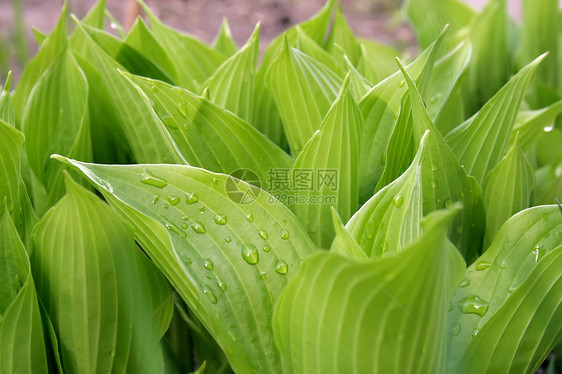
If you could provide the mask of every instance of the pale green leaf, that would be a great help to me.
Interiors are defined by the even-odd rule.
[[[360,261],[367,260],[368,258],[365,252],[357,242],[345,226],[334,207],[331,208],[335,235],[330,251],[344,257],[348,257]]]
[[[296,218],[287,208],[263,191],[257,194],[255,200],[246,204],[239,204],[230,199],[227,190],[229,176],[212,173],[202,169],[178,165],[146,165],[112,166],[88,164],[67,160],[91,180],[116,210],[134,226],[137,240],[223,349],[234,372],[290,372],[288,363],[281,355],[274,343],[271,319],[274,304],[285,285],[297,272],[300,260],[314,252],[314,246]],[[243,192],[256,191],[250,185],[240,182],[237,186]]]
[[[346,227],[370,258],[378,257],[388,252],[399,251],[403,249],[420,235],[420,222],[422,218],[422,195],[421,164],[425,147],[422,139],[419,149],[409,168],[398,178],[380,190],[359,209],[348,222]]]
[[[6,80],[3,90],[0,93],[0,120],[1,120],[13,126],[17,125],[16,124],[15,113],[10,94],[11,81],[12,75],[12,71],[9,71]]]
[[[34,284],[30,269],[29,259],[8,211],[3,206],[0,212],[0,371],[4,373],[49,373],[40,311]]]
[[[414,138],[417,143],[423,136],[427,137],[426,157],[422,158],[421,177],[423,188],[423,210],[424,214],[447,207],[454,202],[461,202],[463,207],[462,212],[453,219],[449,237],[469,263],[481,252],[481,242],[484,231],[484,226],[483,222],[485,218],[480,187],[473,177],[468,176],[443,138],[430,119],[418,90],[412,79],[405,69],[400,65],[405,78],[407,82],[412,104]],[[429,134],[425,135],[429,129]]]
[[[446,135],[447,142],[469,175],[474,176],[478,182],[482,182],[487,174],[499,161],[503,155],[511,132],[516,115],[527,88],[536,71],[537,67],[545,55],[539,57],[522,69],[491,99],[472,117]]]
[[[259,41],[260,25],[259,23],[245,45],[221,65],[217,69],[202,85],[203,88],[208,90],[209,99],[218,105],[232,112],[246,121],[251,121],[253,113],[254,91],[255,86],[254,79],[257,68],[257,63],[259,55]]]
[[[377,42],[370,39],[359,38],[361,53],[357,67],[358,71],[372,83],[377,83],[385,79],[394,73],[396,70],[395,58],[401,56],[401,53],[397,50],[389,46]]]
[[[562,155],[551,163],[540,168],[535,173],[535,189],[533,192],[532,201],[532,205],[549,204],[553,204],[562,201]]]
[[[238,169],[248,169],[257,174],[263,187],[268,177],[268,170],[276,168],[290,168],[293,163],[292,158],[249,124],[205,98],[196,95],[186,90],[168,85],[166,83],[129,75],[128,77],[134,84],[139,86],[154,103],[155,110],[166,126],[178,149],[188,164],[205,168],[212,171],[221,172],[229,174]]]
[[[510,148],[504,157],[488,174],[482,185],[483,197],[483,201],[486,212],[486,230],[484,240],[484,248],[487,248],[494,238],[496,233],[506,220],[513,215],[524,209],[528,208],[530,204],[531,194],[534,187],[534,182],[533,169],[525,157],[517,140],[515,144]]]
[[[450,328],[448,358],[448,363],[452,372],[465,373],[485,372],[496,373],[534,373],[540,364],[562,335],[561,281],[562,251],[560,240],[562,233],[562,214],[557,206],[542,206],[525,210],[510,218],[501,228],[489,249],[473,264],[466,270],[466,278],[462,281],[451,301],[448,322]]]
[[[360,110],[349,89],[350,75],[345,79],[339,94],[322,122],[321,128],[306,144],[303,150],[296,159],[292,172],[292,178],[294,182],[292,193],[299,198],[297,202],[289,205],[306,227],[310,236],[317,245],[322,248],[328,248],[332,242],[334,233],[330,211],[334,206],[344,221],[348,220],[357,209],[358,201],[358,184],[359,174],[358,165],[359,149],[363,120]]]
[[[285,37],[283,45],[276,59],[271,65],[267,73],[266,82],[278,108],[292,153],[295,156],[299,154],[314,132],[320,128],[322,120],[336,97],[341,86],[342,80],[326,66],[309,56],[290,46],[288,41]]]
[[[233,55],[238,51],[238,47],[232,36],[230,28],[226,16],[222,21],[220,29],[214,40],[212,44],[213,49],[229,57]]]
[[[289,284],[282,294],[276,307],[273,319],[276,340],[281,350],[291,362],[295,373],[445,373],[447,301],[455,284],[462,275],[464,264],[458,252],[449,243],[446,237],[447,228],[452,212],[442,212],[428,217],[423,236],[401,252],[366,262],[358,262],[330,253],[318,254],[304,261],[300,272]]]
[[[35,248],[32,257],[32,267],[40,297],[51,319],[60,344],[62,364],[66,371],[84,373],[137,371],[154,369],[158,358],[157,343],[168,327],[172,311],[170,292],[164,279],[135,244],[132,232],[127,229],[110,207],[93,194],[67,178],[66,183],[67,193],[39,222],[34,233]]]
[[[325,45],[326,50],[330,52],[335,57],[339,55],[337,48],[338,45],[345,50],[346,54],[349,58],[353,66],[357,66],[362,52],[360,45],[354,33],[344,16],[340,5],[337,9],[331,30]]]
[[[562,99],[552,104],[547,107],[536,110],[520,111],[517,115],[510,135],[509,144],[513,145],[518,132],[520,145],[523,150],[529,149],[538,139],[545,129],[553,130],[555,120],[560,113],[562,113]]]
[[[21,156],[20,154],[24,140],[24,135],[9,124],[0,119],[0,199],[1,205],[6,204],[7,209],[10,213],[19,208],[20,190]]]

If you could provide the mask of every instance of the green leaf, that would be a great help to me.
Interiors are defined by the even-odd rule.
[[[12,72],[9,70],[3,90],[0,93],[0,120],[1,120],[13,126],[16,124],[14,108],[12,102],[10,94]]]
[[[534,185],[534,180],[533,169],[525,157],[517,139],[516,142],[508,151],[504,157],[490,172],[487,176],[482,185],[483,195],[483,200],[486,211],[486,231],[484,239],[484,249],[490,244],[496,233],[506,220],[514,214],[529,207],[530,203],[531,195]]]
[[[462,212],[453,219],[449,237],[467,260],[471,262],[481,251],[481,241],[484,231],[484,224],[485,216],[482,202],[480,198],[481,190],[474,178],[468,176],[443,138],[430,119],[418,90],[412,79],[400,63],[401,70],[408,85],[412,106],[413,128],[416,143],[426,135],[427,139],[426,156],[422,159],[421,174],[423,197],[423,210],[424,214],[447,207],[454,202],[461,202],[463,207]],[[429,134],[425,134],[429,129]]]
[[[344,49],[347,55],[354,66],[357,66],[361,55],[361,50],[360,45],[352,30],[344,16],[340,5],[338,6],[330,33],[325,45],[325,48],[334,56],[340,55],[336,47],[339,46]]]
[[[40,49],[33,59],[27,65],[22,74],[13,98],[14,107],[18,126],[20,125],[22,119],[25,106],[30,94],[36,83],[49,66],[64,50],[66,41],[66,30],[67,4],[65,1],[58,22],[53,30],[42,44]]]
[[[419,149],[410,167],[398,178],[380,190],[359,209],[348,222],[346,227],[370,258],[378,257],[389,251],[399,251],[403,249],[420,235],[420,222],[422,218],[422,203],[421,164],[425,147],[423,138],[421,142]]]
[[[67,193],[39,222],[34,233],[35,246],[32,258],[32,269],[37,281],[37,290],[51,319],[59,341],[63,366],[67,372],[118,372],[146,370],[157,365],[157,342],[167,329],[171,318],[172,308],[170,293],[165,280],[135,244],[132,232],[127,229],[110,207],[93,194],[74,182],[69,177],[65,180]]]
[[[562,155],[556,160],[555,160],[550,164],[539,168],[535,173],[535,189],[533,192],[532,201],[533,205],[548,204],[553,204],[562,201]]]
[[[509,144],[513,145],[518,132],[520,145],[523,150],[529,149],[537,140],[544,131],[550,127],[551,131],[553,129],[555,120],[560,113],[562,113],[562,99],[552,104],[547,107],[536,110],[521,111],[518,113],[510,135]]]
[[[33,36],[38,46],[41,46],[43,42],[44,42],[48,35],[46,34],[45,34],[36,28],[34,27],[32,27]]]
[[[345,73],[341,68],[345,66],[340,66],[340,61],[336,59],[327,51],[304,31],[303,31],[301,27],[297,25],[294,29],[296,34],[295,41],[292,45],[294,47],[305,54],[313,58],[323,64],[338,75],[343,77]]]
[[[35,207],[41,215],[64,194],[64,184],[61,171],[61,165],[50,160],[49,156],[57,152],[88,161],[92,159],[92,151],[90,137],[88,109],[88,85],[84,74],[70,51],[66,48],[61,55],[55,60],[38,81],[28,100],[22,121],[23,132],[26,136],[25,149],[28,164],[40,186],[33,186]],[[38,190],[46,189],[46,196],[39,197]]]
[[[6,204],[7,211],[15,213],[19,208],[20,190],[21,160],[20,154],[24,141],[24,135],[9,124],[0,119],[0,201],[2,201],[2,205]]]
[[[175,65],[175,69],[178,75],[177,79],[177,83],[181,86],[192,91],[197,91],[197,87],[201,84],[226,60],[226,56],[197,39],[186,34],[181,33],[166,25],[156,17],[144,3],[142,0],[139,0],[149,19],[153,34],[156,40],[168,54],[171,60]]]
[[[0,371],[7,373],[48,373],[47,359],[40,312],[33,280],[30,269],[29,259],[8,211],[4,205],[0,212]]]
[[[398,71],[393,74],[375,86],[363,97],[359,103],[365,122],[361,145],[360,168],[364,173],[364,177],[360,178],[359,191],[360,202],[364,202],[371,197],[376,186],[383,173],[387,159],[386,155],[389,142],[399,114],[402,97],[406,89],[402,74]],[[424,82],[430,79],[430,73],[442,35],[414,61],[406,68],[414,78]]]
[[[492,0],[487,3],[483,11],[475,17],[469,28],[469,33],[472,46],[472,57],[466,81],[464,83],[464,101],[467,114],[471,115],[476,112],[505,85],[512,73],[512,56],[508,31],[509,23],[506,0]]]
[[[103,29],[105,24],[105,18],[106,6],[107,0],[98,0],[91,8],[83,19],[82,22],[87,25],[99,29]]]
[[[559,243],[562,232],[562,215],[557,206],[542,206],[525,210],[510,218],[501,228],[489,249],[466,271],[466,277],[461,283],[451,301],[452,308],[449,312],[448,324],[450,329],[448,359],[451,371],[456,373],[499,372],[533,373],[562,336],[562,309],[560,305],[562,286],[560,269],[562,265],[562,248]]]
[[[477,14],[470,6],[459,0],[408,0],[404,6],[406,15],[415,30],[418,39],[422,47],[424,48],[431,44],[439,34],[446,24],[450,24],[451,32],[454,33],[468,25]]]
[[[170,163],[182,161],[175,148],[166,129],[152,109],[148,99],[142,92],[132,85],[128,79],[117,70],[123,68],[95,43],[78,23],[80,33],[81,32],[85,35],[84,41],[86,54],[81,56],[80,62],[81,66],[88,75],[88,79],[96,82],[96,99],[102,98],[102,100],[93,101],[91,111],[95,113],[107,113],[115,120],[106,131],[112,134],[120,140],[125,138],[136,162],[151,162]],[[109,126],[106,122],[105,127]]]
[[[128,75],[128,79],[143,90],[153,102],[156,111],[166,126],[177,147],[188,164],[205,168],[210,170],[229,174],[238,169],[248,169],[257,174],[263,186],[268,177],[268,170],[274,168],[290,168],[293,163],[292,158],[247,123],[209,100],[177,87],[170,86],[165,83],[144,78]]]
[[[445,139],[469,175],[474,176],[478,182],[482,182],[487,174],[499,161],[503,155],[511,132],[516,115],[527,88],[536,71],[539,64],[546,55],[542,55],[519,71],[509,82],[472,117],[446,135]]]
[[[247,204],[238,204],[228,197],[227,183],[230,177],[187,166],[175,165],[148,165],[108,166],[82,163],[66,159],[90,179],[117,211],[134,226],[137,240],[223,349],[234,372],[289,372],[288,362],[284,360],[274,344],[271,317],[274,304],[285,285],[297,272],[300,260],[313,252],[314,246],[296,218],[287,208],[263,191],[258,192],[255,200]],[[253,187],[240,181],[237,186],[240,192],[257,191]]]
[[[292,171],[292,178],[295,182],[292,192],[299,198],[297,202],[289,205],[306,227],[310,236],[317,245],[322,248],[328,248],[332,242],[334,234],[330,213],[331,207],[335,207],[337,211],[344,221],[348,220],[357,209],[358,199],[358,184],[359,172],[358,168],[359,146],[363,122],[362,115],[349,87],[350,74],[344,81],[339,94],[322,122],[321,129],[313,135],[297,158]],[[304,187],[295,185],[298,180],[304,181]],[[330,177],[334,179],[330,182],[322,179]]]
[[[291,280],[278,301],[273,318],[275,337],[282,352],[290,359],[294,372],[303,373],[445,373],[447,301],[464,268],[462,258],[446,239],[447,226],[451,218],[451,212],[440,212],[427,218],[423,236],[402,251],[367,262],[356,262],[334,254],[322,253],[305,260],[297,277]]]
[[[368,258],[365,252],[357,242],[345,226],[334,207],[331,208],[332,213],[335,236],[334,240],[330,249],[331,253],[336,253],[343,257],[348,257],[360,261],[367,260]]]
[[[401,56],[401,54],[398,50],[386,45],[369,39],[359,38],[361,53],[357,67],[358,71],[372,83],[377,83],[393,74],[396,70],[395,58]]]
[[[322,121],[336,97],[341,86],[343,80],[324,65],[289,45],[288,38],[284,38],[283,46],[276,59],[268,70],[266,78],[267,85],[279,110],[292,154],[296,156],[301,152],[304,146],[315,131],[319,129]]]
[[[220,29],[214,40],[212,44],[213,49],[229,57],[233,55],[238,51],[238,47],[232,36],[230,28],[226,17],[224,17],[222,21]]]
[[[253,113],[254,89],[254,77],[256,72],[259,53],[259,39],[260,25],[259,23],[245,45],[221,65],[217,69],[202,85],[203,88],[208,90],[209,99],[220,106],[232,112],[246,121],[251,121]]]

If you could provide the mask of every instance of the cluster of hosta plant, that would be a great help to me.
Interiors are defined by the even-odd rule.
[[[562,209],[556,200],[562,195],[562,128],[556,119],[562,110],[562,28],[556,0],[524,0],[522,24],[507,17],[505,0],[491,0],[480,14],[456,0],[409,0],[404,8],[423,49],[415,59],[404,58],[396,49],[355,36],[335,0],[329,0],[313,18],[286,31],[260,52],[260,25],[240,49],[233,40],[225,22],[211,45],[169,27],[145,8],[150,27],[140,17],[127,34],[113,21],[117,36],[103,30],[109,14],[100,0],[83,20],[68,17],[66,7],[51,34],[34,33],[40,48],[13,88],[9,77],[0,98],[0,373],[192,372],[229,373],[535,373],[562,336]]]

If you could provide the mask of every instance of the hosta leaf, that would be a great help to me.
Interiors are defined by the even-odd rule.
[[[369,39],[359,38],[361,53],[357,67],[358,71],[372,83],[377,83],[393,74],[396,70],[395,58],[401,56],[401,53],[397,50],[391,47]]]
[[[281,51],[267,72],[266,82],[278,108],[293,156],[298,155],[314,132],[319,129],[323,118],[334,101],[341,86],[343,80],[324,65],[289,45],[287,38],[285,38]]]
[[[246,204],[238,204],[229,197],[238,198],[232,191],[233,181],[231,177],[188,166],[172,165],[148,165],[108,166],[82,163],[67,159],[92,181],[115,209],[135,227],[136,238],[222,348],[235,372],[289,372],[288,364],[281,356],[274,343],[271,319],[274,304],[288,280],[296,274],[300,260],[313,252],[314,246],[296,218],[288,209],[266,193],[242,182],[236,183],[237,191],[256,198]]]
[[[562,130],[554,127],[554,128],[547,129],[550,131],[543,131],[537,139],[536,148],[537,161],[539,166],[546,165],[550,165],[556,161],[560,161],[562,154],[562,148],[558,146],[561,144],[562,138]]]
[[[517,115],[510,137],[509,143],[510,145],[514,144],[517,132],[519,135],[519,139],[520,145],[523,150],[529,149],[538,139],[545,129],[553,130],[555,120],[562,111],[562,100],[552,104],[547,107],[536,110],[520,111]]]
[[[422,140],[417,154],[409,168],[397,179],[379,191],[360,208],[347,223],[346,227],[370,258],[378,257],[389,251],[400,251],[418,237],[420,233],[420,221],[422,217],[422,202],[421,165],[424,149],[424,140]]]
[[[347,62],[350,76],[350,89],[354,96],[357,101],[361,100],[370,90],[374,85],[372,84],[362,75],[359,72],[355,67],[351,65],[351,63],[345,55],[344,58]]]
[[[9,70],[3,90],[0,93],[0,120],[4,121],[9,124],[13,126],[16,124],[14,108],[12,102],[10,94],[12,72]]]
[[[276,168],[290,168],[293,162],[291,157],[246,122],[205,98],[196,95],[186,90],[168,85],[162,82],[129,75],[128,78],[142,89],[154,103],[155,109],[166,125],[180,152],[190,165],[202,167],[210,170],[229,174],[238,169],[249,169],[258,176],[263,185],[267,179],[269,169]]]
[[[169,83],[175,83],[170,75],[160,67],[159,62],[165,57],[153,57],[164,51],[161,48],[157,43],[153,41],[156,46],[150,47],[150,39],[143,40],[144,47],[140,52],[129,44],[104,31],[86,25],[82,23],[80,26],[80,31],[85,31],[92,40],[100,47],[113,59],[131,73],[148,77],[165,81]],[[80,22],[74,17],[75,22]],[[84,43],[83,36],[81,42]],[[76,34],[81,36],[81,33]],[[73,43],[73,48],[76,49]]]
[[[253,112],[254,90],[254,78],[257,67],[257,62],[259,55],[259,39],[260,25],[258,24],[247,42],[244,46],[221,65],[217,69],[202,85],[203,88],[208,90],[209,99],[220,106],[232,112],[246,121],[251,121]]]
[[[466,80],[464,84],[464,102],[469,116],[475,113],[508,81],[512,70],[512,58],[509,43],[509,35],[508,31],[509,21],[507,14],[506,0],[490,0],[483,11],[476,16],[470,27],[469,33],[472,46],[472,57]]]
[[[143,1],[139,1],[143,7],[150,21],[152,33],[157,41],[168,54],[170,58],[175,65],[175,69],[178,75],[176,80],[179,85],[192,91],[196,91],[198,86],[206,80],[215,70],[219,66],[226,60],[226,56],[199,40],[191,36],[182,33],[166,25],[153,14]]]
[[[220,29],[214,40],[212,44],[212,48],[226,56],[232,56],[238,51],[238,47],[232,36],[230,28],[226,16],[222,21]]]
[[[521,65],[526,64],[542,53],[549,52],[549,57],[545,60],[543,68],[537,74],[537,81],[544,86],[556,91],[559,78],[559,47],[557,38],[552,36],[557,35],[560,26],[559,23],[558,1],[554,0],[543,0],[538,4],[531,0],[523,0],[521,13],[523,17],[519,55],[519,61]]]
[[[344,49],[347,55],[354,66],[356,66],[359,61],[361,54],[361,50],[360,45],[352,30],[344,16],[340,6],[337,8],[331,31],[325,46],[328,51],[334,56],[338,56],[337,45]]]
[[[7,123],[0,119],[0,200],[2,205],[6,204],[6,208],[10,212],[14,211],[14,208],[19,208],[20,190],[21,156],[20,154],[24,140],[23,134]]]
[[[533,169],[525,157],[517,139],[516,142],[508,151],[504,157],[490,172],[487,176],[482,185],[483,195],[483,200],[486,211],[486,231],[484,239],[484,246],[485,248],[490,244],[496,233],[506,220],[514,214],[529,207],[530,203],[531,195],[534,185]]]
[[[342,71],[342,66],[333,58],[331,54],[327,51],[298,26],[297,25],[294,29],[296,33],[296,39],[293,46],[300,51],[313,58],[326,66],[335,73],[343,77],[346,71]]]
[[[404,5],[406,14],[415,31],[420,44],[424,48],[433,42],[446,24],[450,24],[451,32],[455,32],[468,25],[475,16],[476,13],[470,6],[459,0],[408,0]]]
[[[42,32],[36,28],[35,27],[31,27],[33,34],[33,36],[38,46],[42,46],[41,45],[47,37],[48,35]]]
[[[331,252],[338,254],[343,257],[349,257],[355,260],[367,260],[368,258],[365,252],[347,229],[338,214],[334,207],[331,207],[332,213],[335,236],[334,240],[330,249]]]
[[[483,181],[487,173],[494,167],[504,154],[504,150],[507,144],[519,106],[529,84],[539,64],[545,55],[539,57],[519,71],[509,82],[472,117],[446,135],[447,142],[469,175],[474,176],[479,182]]]
[[[276,307],[273,319],[276,340],[283,353],[290,359],[294,372],[301,373],[445,373],[447,302],[454,284],[460,279],[464,268],[462,258],[446,239],[447,226],[451,217],[451,212],[441,212],[427,218],[424,234],[420,239],[400,252],[367,262],[356,262],[331,253],[318,254],[304,261],[300,272],[289,284],[282,294]]]
[[[455,202],[460,202],[463,206],[462,212],[454,218],[449,235],[451,240],[470,263],[475,258],[481,250],[481,241],[484,231],[484,226],[483,222],[485,218],[482,202],[480,198],[481,192],[479,185],[473,178],[468,176],[430,119],[418,90],[412,79],[405,69],[400,65],[401,70],[408,85],[412,106],[414,138],[417,143],[423,136],[427,136],[426,156],[422,159],[421,174],[423,197],[423,210],[424,214],[446,207]],[[429,129],[429,134],[425,135]]]
[[[149,370],[157,365],[157,342],[168,327],[172,311],[171,297],[165,280],[134,243],[133,236],[106,203],[68,178],[66,182],[67,193],[39,222],[34,233],[35,246],[32,258],[32,269],[36,280],[38,293],[51,319],[60,344],[62,363],[67,372],[117,372]]]
[[[33,280],[30,269],[29,259],[8,212],[4,206],[0,211],[0,371],[7,373],[48,373],[47,359],[40,312]]]
[[[562,263],[562,249],[559,244],[562,233],[562,214],[556,206],[541,206],[522,211],[508,220],[499,231],[490,247],[466,272],[466,277],[461,283],[451,301],[448,322],[450,330],[448,360],[453,372],[465,373],[484,372],[502,373],[506,372],[533,373],[562,335],[561,310],[562,285],[560,270]]]
[[[155,162],[170,163],[175,161],[180,162],[181,158],[174,148],[167,132],[157,116],[152,109],[147,97],[129,82],[118,70],[123,68],[96,44],[81,28],[80,31],[85,34],[84,43],[89,47],[85,49],[86,54],[81,57],[80,64],[92,80],[97,78],[98,97],[104,97],[103,101],[93,101],[92,112],[109,112],[116,122],[111,124],[110,131],[119,137],[124,136],[130,146],[133,157],[138,162]]]
[[[536,170],[535,177],[536,183],[532,198],[533,205],[546,204],[553,204],[562,201],[562,155],[556,160],[555,160],[550,164],[542,167]]]
[[[403,75],[398,71],[393,74],[372,88],[359,102],[365,121],[361,145],[360,168],[364,173],[360,181],[359,197],[361,202],[368,200],[372,195],[385,167],[387,148],[399,113],[402,97],[406,89]],[[408,70],[414,78],[424,82],[430,79],[430,72],[442,35],[436,42],[429,47],[413,62],[408,66]]]
[[[22,74],[13,98],[16,117],[18,127],[22,119],[25,106],[27,101],[34,86],[41,76],[49,66],[65,48],[66,36],[67,3],[65,2],[58,21],[53,30],[41,45],[40,49],[36,55],[27,65]]]
[[[88,110],[88,85],[84,74],[69,49],[65,48],[62,54],[56,58],[37,83],[28,100],[22,121],[23,132],[26,136],[25,150],[29,167],[40,185],[33,185],[34,204],[38,212],[42,214],[64,194],[64,184],[61,172],[61,165],[51,161],[49,155],[58,152],[87,161],[92,159]],[[46,197],[39,192],[45,188]]]
[[[349,74],[345,79],[339,94],[323,121],[320,130],[313,135],[297,158],[292,171],[294,193],[300,200],[290,206],[306,227],[313,241],[321,248],[328,248],[333,240],[334,232],[330,213],[331,207],[335,207],[341,217],[346,222],[357,209],[358,199],[358,180],[359,172],[358,168],[359,146],[363,122],[362,115],[349,87]]]
[[[158,42],[142,18],[138,17],[136,20],[126,38],[125,43],[141,53],[142,55],[147,57],[163,71],[175,81],[178,80],[178,74],[175,65],[166,51]]]

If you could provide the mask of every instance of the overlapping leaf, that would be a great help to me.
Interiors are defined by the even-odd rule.
[[[54,329],[59,340],[62,365],[67,372],[121,372],[154,369],[158,363],[157,341],[167,329],[171,317],[172,305],[169,291],[164,279],[135,244],[132,233],[123,224],[109,206],[93,194],[67,178],[66,183],[67,194],[39,222],[34,233],[35,247],[32,258],[32,269],[36,280],[37,290],[53,323]]]
[[[303,373],[319,372],[328,373],[445,373],[447,302],[455,283],[461,278],[464,265],[459,253],[449,243],[446,237],[447,228],[452,212],[440,212],[427,218],[424,233],[418,240],[400,252],[367,262],[355,262],[334,254],[318,254],[305,261],[300,272],[289,284],[282,294],[276,307],[273,319],[276,340],[281,350],[290,361],[294,372]]]
[[[230,199],[239,196],[228,191],[230,177],[187,166],[173,165],[148,165],[108,166],[83,163],[67,160],[89,178],[115,209],[134,226],[136,237],[145,250],[213,336],[225,353],[234,371],[241,372],[289,372],[289,364],[275,347],[270,319],[275,302],[288,280],[296,274],[301,259],[312,253],[315,248],[295,216],[285,207],[263,191],[256,193],[256,188],[242,182],[238,183],[238,191],[255,196],[255,200],[247,204],[239,204]]]
[[[7,76],[5,85],[3,89],[0,93],[0,120],[2,120],[13,126],[16,124],[14,108],[12,102],[10,94],[12,72],[10,71]]]

